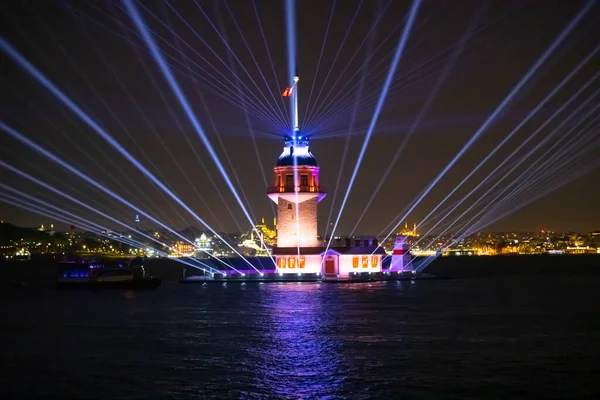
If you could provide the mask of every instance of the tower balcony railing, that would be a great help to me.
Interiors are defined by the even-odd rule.
[[[298,185],[296,186],[274,186],[267,189],[267,194],[278,193],[296,193],[294,192],[303,193],[322,193],[326,191],[324,186],[309,185],[303,186],[305,185]]]

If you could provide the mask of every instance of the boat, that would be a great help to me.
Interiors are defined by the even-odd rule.
[[[128,262],[116,261],[118,262],[104,262],[100,263],[93,260],[89,261],[81,258],[80,260],[68,261],[63,260],[59,265],[58,270],[57,289],[157,289],[161,283],[161,279],[148,276],[144,268],[143,263],[138,260],[131,260]]]

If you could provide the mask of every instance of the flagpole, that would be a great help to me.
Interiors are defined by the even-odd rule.
[[[294,133],[298,133],[299,131],[299,123],[298,102],[298,84],[299,78],[297,70],[296,69],[296,74],[294,77],[294,89],[295,89],[293,93],[294,109]]]

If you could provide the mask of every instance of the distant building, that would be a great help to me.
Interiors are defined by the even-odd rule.
[[[195,254],[195,248],[191,244],[180,241],[177,241],[171,249],[169,256],[174,258],[187,257],[193,257]]]
[[[408,222],[405,222],[405,228],[400,232],[397,234],[406,237],[419,237],[419,235],[417,232],[417,226],[415,222],[411,231],[408,227]]]
[[[208,258],[213,252],[213,246],[212,239],[208,238],[206,234],[203,233],[200,237],[195,239],[194,243],[195,251],[195,256],[198,258]]]

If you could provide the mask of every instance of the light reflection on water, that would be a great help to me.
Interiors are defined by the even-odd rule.
[[[6,398],[48,397],[67,398],[137,399],[338,398],[362,399],[413,398],[581,398],[600,391],[592,371],[600,356],[597,306],[600,302],[599,279],[571,277],[571,281],[517,278],[346,284],[283,283],[277,284],[236,283],[201,285],[166,284],[154,292],[65,292],[47,291],[17,294],[0,302],[0,339],[5,347],[0,354],[0,385]]]
[[[285,396],[293,393],[298,396],[322,397],[339,390],[344,381],[344,375],[337,372],[342,369],[351,374],[352,365],[343,365],[341,356],[342,344],[336,338],[336,329],[332,328],[337,320],[339,305],[329,296],[324,296],[320,285],[314,284],[302,285],[287,284],[278,286],[273,290],[267,290],[265,300],[271,306],[267,309],[268,335],[263,348],[257,350],[261,355],[261,364],[256,367],[265,373],[257,384],[265,386],[267,391],[279,396]]]

